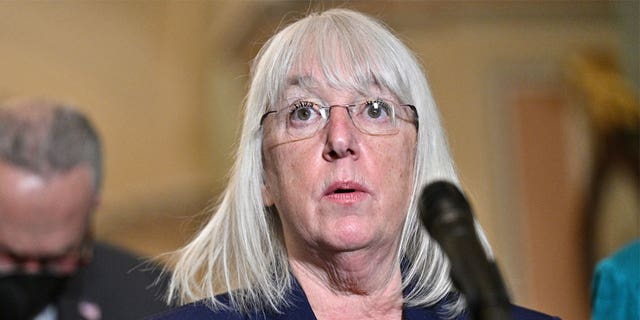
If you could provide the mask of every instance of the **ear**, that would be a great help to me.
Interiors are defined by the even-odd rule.
[[[86,227],[87,231],[84,232],[92,232],[93,226],[93,224],[95,220],[95,213],[101,202],[101,197],[100,195],[96,193],[91,197],[88,209],[86,216],[86,223],[87,223]]]
[[[264,181],[261,187],[261,189],[262,197],[264,205],[267,207],[273,206],[274,204],[273,198],[268,188],[265,184]]]

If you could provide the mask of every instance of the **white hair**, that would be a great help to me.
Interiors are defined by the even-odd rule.
[[[217,293],[229,292],[231,307],[247,312],[263,309],[278,311],[287,305],[286,297],[291,288],[292,278],[279,219],[276,212],[265,207],[261,194],[263,173],[261,115],[276,107],[282,97],[288,74],[304,66],[305,58],[314,57],[331,85],[345,89],[361,90],[373,82],[395,94],[401,102],[415,105],[419,116],[414,177],[411,201],[403,227],[398,255],[403,267],[403,287],[406,293],[404,302],[413,306],[429,306],[447,300],[445,309],[450,316],[458,315],[465,306],[460,294],[449,295],[454,289],[450,279],[448,261],[438,246],[421,227],[418,217],[417,199],[422,187],[435,180],[446,180],[459,185],[437,109],[420,64],[410,50],[379,21],[360,13],[344,9],[332,9],[324,12],[312,14],[288,26],[274,36],[263,46],[252,65],[250,89],[245,100],[243,129],[229,183],[210,219],[191,242],[178,251],[170,288],[169,299],[184,303],[207,298],[214,309],[224,307],[214,298]]]

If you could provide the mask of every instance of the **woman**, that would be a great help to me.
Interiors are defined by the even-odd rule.
[[[422,319],[455,318],[464,312],[464,300],[455,292],[448,275],[448,261],[417,221],[416,195],[422,186],[435,179],[457,180],[434,102],[420,66],[410,51],[380,23],[365,15],[345,9],[335,9],[313,14],[286,27],[267,42],[253,62],[251,85],[246,100],[243,130],[233,174],[216,212],[193,241],[180,251],[173,275],[170,297],[182,303],[195,301],[157,319]],[[534,316],[539,314],[516,308],[517,312]]]

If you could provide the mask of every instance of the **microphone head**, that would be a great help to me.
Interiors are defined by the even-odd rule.
[[[458,187],[450,182],[444,181],[436,181],[424,187],[419,202],[419,206],[420,218],[423,224],[431,235],[438,240],[439,234],[443,232],[447,229],[455,228],[456,226],[473,225],[473,217],[470,206],[465,197]]]
[[[448,181],[436,181],[426,186],[423,190],[419,200],[420,219],[432,238],[438,243],[449,260],[451,277],[455,286],[464,294],[474,319],[488,319],[495,320],[510,319],[508,295],[495,262],[489,258],[476,233],[475,224],[472,211],[467,200],[458,187]]]

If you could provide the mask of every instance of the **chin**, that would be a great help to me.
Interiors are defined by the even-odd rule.
[[[378,240],[377,237],[380,232],[373,232],[371,228],[365,228],[361,226],[357,227],[350,225],[346,226],[342,226],[331,231],[326,238],[327,239],[326,243],[336,251],[355,251],[369,247]]]

